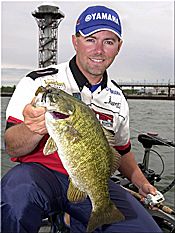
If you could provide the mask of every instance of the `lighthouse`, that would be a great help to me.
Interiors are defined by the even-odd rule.
[[[57,64],[58,51],[57,47],[58,33],[58,27],[60,23],[64,17],[64,13],[59,10],[59,7],[52,3],[44,3],[37,7],[37,8],[32,14],[35,18],[37,22],[39,29],[39,57],[38,61],[39,65],[40,68],[48,66],[53,64]]]

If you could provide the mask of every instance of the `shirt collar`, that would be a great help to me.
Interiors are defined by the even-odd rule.
[[[70,60],[69,65],[70,68],[74,78],[78,86],[80,91],[82,91],[83,87],[85,86],[89,88],[91,88],[91,85],[87,79],[83,74],[78,67],[76,63],[76,56],[75,56]],[[107,87],[107,72],[105,71],[103,75],[103,78],[101,82],[101,90],[102,90]]]

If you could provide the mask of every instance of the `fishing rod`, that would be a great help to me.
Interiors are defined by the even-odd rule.
[[[154,206],[153,208],[157,207],[157,208],[162,210],[163,211],[168,214],[175,215],[175,211],[169,207],[165,205],[161,204],[163,203],[159,203],[155,205]],[[123,188],[129,192],[136,198],[140,201],[142,201],[143,197],[143,195],[142,197],[139,193],[127,188],[122,186]],[[148,206],[150,205],[148,204],[144,203]]]

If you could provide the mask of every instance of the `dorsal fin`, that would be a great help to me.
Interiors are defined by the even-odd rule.
[[[117,152],[119,151],[117,151],[112,147],[111,146],[112,153],[113,151],[112,155],[111,170],[111,176],[114,175],[114,174],[119,167],[120,167],[121,157],[121,155]]]
[[[103,131],[110,145],[111,146],[115,146],[115,142],[114,135],[113,133],[102,126]]]

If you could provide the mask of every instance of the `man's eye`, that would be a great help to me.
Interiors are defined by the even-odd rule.
[[[96,41],[92,38],[89,38],[85,40],[88,42],[94,42]]]
[[[105,44],[112,45],[115,43],[112,41],[105,41]]]

